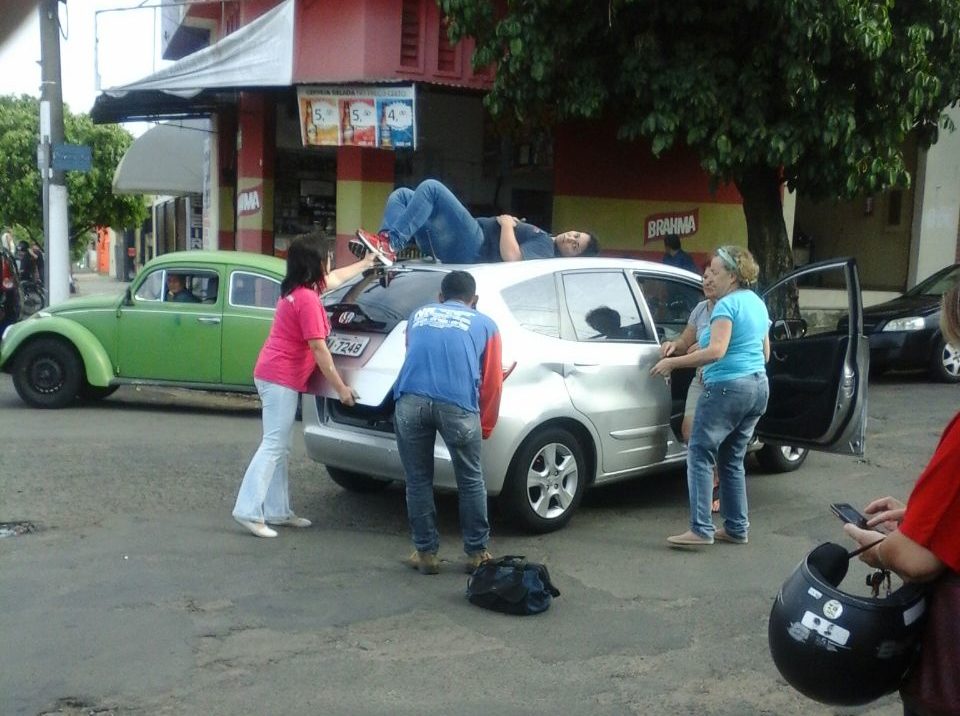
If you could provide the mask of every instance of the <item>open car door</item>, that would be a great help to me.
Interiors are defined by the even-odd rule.
[[[780,279],[762,294],[772,321],[770,332],[771,354],[767,369],[770,385],[770,398],[767,411],[758,424],[757,435],[767,444],[799,446],[817,450],[862,456],[864,451],[869,363],[869,346],[862,327],[862,298],[855,258],[838,258],[804,266]]]

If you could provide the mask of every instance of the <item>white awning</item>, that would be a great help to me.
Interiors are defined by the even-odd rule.
[[[116,168],[113,180],[113,192],[117,194],[138,194],[179,195],[202,192],[204,171],[204,141],[210,134],[210,122],[206,120],[186,120],[173,124],[159,124],[148,130],[131,144]]]
[[[104,94],[121,97],[127,92],[153,90],[160,91],[183,97],[192,97],[204,90],[288,86],[292,85],[293,71],[294,23],[294,0],[285,0],[277,6],[209,47],[191,54],[153,74],[132,83],[107,89]]]

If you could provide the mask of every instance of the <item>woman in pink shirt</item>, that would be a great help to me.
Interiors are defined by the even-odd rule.
[[[317,367],[337,392],[342,403],[348,406],[354,405],[357,394],[340,378],[326,344],[330,326],[321,298],[322,292],[335,288],[366,269],[372,268],[377,259],[373,251],[359,261],[328,273],[328,259],[325,240],[320,234],[310,234],[296,238],[288,248],[286,272],[270,333],[259,355],[254,371],[255,384],[261,399],[263,432],[262,440],[245,473],[232,514],[235,520],[255,535],[262,537],[275,537],[278,533],[267,524],[309,528],[311,522],[291,511],[288,488],[288,459],[299,394],[305,391],[311,374]]]

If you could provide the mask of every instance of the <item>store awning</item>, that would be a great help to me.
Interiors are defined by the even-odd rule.
[[[291,86],[293,76],[294,0],[285,0],[281,4],[217,42],[135,82],[107,89],[96,100],[90,116],[98,123],[148,119],[207,116],[231,97],[234,91],[247,89]]]
[[[117,194],[140,194],[179,195],[203,192],[204,150],[204,141],[211,131],[208,120],[186,120],[175,124],[160,124],[150,129],[132,143],[116,168],[113,180],[113,191]]]

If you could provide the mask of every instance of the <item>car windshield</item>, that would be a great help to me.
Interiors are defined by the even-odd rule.
[[[355,327],[365,327],[390,332],[401,320],[406,320],[415,309],[437,300],[445,272],[434,270],[419,270],[403,267],[396,267],[383,271],[371,271],[324,295],[324,304],[330,314],[336,314],[338,307],[349,306],[360,313],[365,320],[353,322]]]
[[[960,279],[960,265],[956,265],[944,269],[934,274],[905,293],[906,296],[927,296],[940,297],[948,290],[958,283]]]

